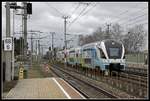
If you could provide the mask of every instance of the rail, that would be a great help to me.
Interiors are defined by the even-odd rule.
[[[101,88],[91,84],[88,82],[83,80],[83,79],[75,77],[75,76],[59,68],[57,67],[59,66],[51,65],[56,68],[58,68],[56,69],[66,74],[65,75],[67,74],[69,77],[64,77],[66,78],[62,77],[67,81],[70,82],[68,78],[73,78],[71,79],[75,81],[79,83],[75,83],[77,84],[81,84],[83,87],[87,86],[89,86],[85,88],[89,88],[89,87],[91,88],[86,90],[92,90],[95,96],[96,94],[98,96],[99,93],[103,94],[109,98],[118,98],[118,96],[114,95],[107,91]],[[82,94],[88,98],[92,98],[90,97],[92,96],[82,91],[80,90],[82,89],[78,89],[78,91],[82,93]],[[60,77],[61,76],[62,78],[61,74],[63,73],[56,73],[56,71],[57,70],[53,70],[53,73],[55,71],[56,74]],[[76,88],[76,89],[78,88],[74,86],[78,86],[77,85],[73,85],[71,82],[70,84]]]

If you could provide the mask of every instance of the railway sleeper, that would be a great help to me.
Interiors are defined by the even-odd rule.
[[[94,75],[99,75],[96,73],[97,71],[95,72],[95,70],[94,69],[90,69],[90,73],[92,75],[94,74]],[[89,71],[89,69],[86,70],[86,71],[85,71],[85,69],[82,68],[82,69],[84,72],[87,72],[87,76],[89,72],[88,71]],[[129,87],[126,88],[130,89],[130,92],[133,92],[133,86],[129,88]],[[131,82],[131,80],[127,80],[128,83],[130,83]],[[109,82],[110,80],[105,80],[106,81],[110,84],[110,82]],[[114,85],[114,82],[111,80],[112,85]],[[123,89],[122,84],[120,83],[121,86],[120,88],[122,87]],[[91,70],[93,71],[91,72]],[[103,79],[104,80],[104,79]],[[126,79],[125,79],[126,80]],[[130,89],[131,88],[131,89]]]

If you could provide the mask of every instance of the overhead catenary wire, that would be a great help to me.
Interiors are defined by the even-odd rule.
[[[144,20],[145,19],[140,19],[138,20],[132,20],[135,22],[124,23],[120,25],[132,25],[136,23],[143,22]]]
[[[144,17],[144,16],[148,14],[144,13],[143,15],[137,16],[130,19],[127,19],[122,22],[126,21],[130,21],[131,22],[136,20],[137,19]]]
[[[144,8],[139,10],[128,15],[139,13],[137,12],[142,11],[144,11],[142,10],[147,9],[147,7]],[[127,11],[123,12],[117,16],[116,17],[123,15],[127,13],[128,13],[129,10],[125,10]],[[121,19],[122,19],[122,18],[121,17]]]
[[[120,16],[125,14],[129,12],[129,9],[126,10],[122,12],[116,16],[113,17],[118,17],[116,18],[120,17]],[[137,4],[133,7],[131,8],[135,8],[137,5]],[[103,6],[100,2],[99,4],[102,6]],[[112,23],[113,23],[113,22],[112,21]]]
[[[123,20],[123,23],[125,21],[129,21],[126,23],[120,24],[120,23],[118,24],[125,26],[127,26],[136,25],[134,24],[139,25],[136,23],[143,24],[138,22],[140,21],[141,22],[142,21],[143,23],[144,20],[143,16],[144,18],[144,16],[147,17],[144,15],[147,15],[147,13],[143,13],[145,14],[134,17],[130,19]],[[147,8],[144,8],[140,10],[146,9]],[[117,22],[121,20],[120,18]],[[126,17],[122,19],[128,18]],[[143,18],[143,19],[141,19],[139,18]],[[132,13],[133,14],[136,12]],[[121,21],[121,23],[122,23],[122,22]]]
[[[70,27],[79,17],[79,15],[80,17],[85,10],[86,10],[89,5],[88,3],[84,9],[83,7],[83,9],[79,14],[68,26]]]
[[[84,16],[95,7],[96,7],[96,2],[94,5],[82,14],[80,15],[83,16]],[[71,26],[70,24],[69,27]],[[77,20],[77,19],[76,18],[76,20]],[[73,22],[72,21],[72,23],[73,23]]]
[[[96,7],[96,2],[95,5],[94,5],[90,8],[84,13],[83,14],[82,16],[84,16],[95,7]]]
[[[78,4],[72,12],[71,14],[71,18],[72,16],[75,12],[75,10],[76,12],[79,7],[80,7],[80,3],[78,3]]]
[[[48,38],[49,35],[46,36],[37,38],[31,38],[34,39],[39,39]],[[30,39],[30,38],[29,37],[29,39]]]
[[[113,24],[113,22],[117,22],[124,19],[128,18],[128,15],[127,17],[121,18],[117,20],[112,22]],[[146,6],[145,8],[141,9],[136,12],[131,13],[130,15],[133,14],[139,13],[138,12],[143,10],[147,8]],[[126,11],[127,14],[126,10],[124,13],[121,14],[124,15]],[[120,16],[120,14],[117,16],[116,17]]]
[[[143,14],[143,15],[137,16],[133,18],[129,19],[127,23],[119,24],[122,25],[132,25],[132,22],[134,24],[135,23],[139,23],[139,21],[142,22],[140,21],[144,21],[144,19],[140,19],[138,18],[143,18],[144,15],[146,15],[147,14]],[[147,16],[145,16],[145,17],[146,17]],[[130,22],[129,23],[129,21],[130,21]]]
[[[120,19],[115,20],[111,23],[117,22],[123,19],[126,19],[128,17],[120,18],[120,16],[126,14],[127,12],[128,14],[130,10],[131,11],[132,10],[128,9],[122,12],[116,16],[113,16],[118,18],[119,16]],[[132,13],[133,15],[134,14],[147,8],[146,6],[145,8],[141,9],[136,12]],[[131,8],[135,8],[137,5],[137,4],[133,7]],[[131,15],[132,14],[130,14],[130,15]]]
[[[65,14],[62,13],[57,9],[49,4],[45,3],[46,4],[50,7],[52,8],[62,16]]]

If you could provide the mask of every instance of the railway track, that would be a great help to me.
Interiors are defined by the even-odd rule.
[[[139,86],[147,88],[147,85],[148,77],[135,74],[131,74],[127,72],[122,72],[118,74],[117,72],[116,75],[117,73],[116,77],[110,77],[113,78],[115,81],[115,79],[120,80],[122,81],[131,83],[137,85],[141,85]]]
[[[148,80],[148,77],[138,75],[126,73],[127,72],[123,72],[119,74],[119,77],[118,75],[114,76],[104,76],[96,75],[94,79],[99,82],[99,81],[102,82],[109,84],[111,86],[117,87],[119,89],[129,93],[134,96],[142,98],[144,96],[145,96],[146,93],[145,92],[147,91],[148,83],[147,84]],[[87,75],[88,74],[85,74],[79,70],[79,72],[77,69],[73,68],[68,68],[68,70],[76,73],[76,74],[85,76],[89,78],[93,78],[92,77]],[[128,90],[132,89],[136,90],[134,91],[138,93],[136,94],[138,95],[134,94],[132,90],[130,91]],[[124,87],[117,86],[115,85],[120,85],[125,86],[126,90],[125,91]],[[143,93],[143,95],[140,95],[141,89]],[[60,67],[63,67],[61,64]],[[58,67],[58,64],[57,65]]]
[[[140,85],[146,88],[147,88],[147,83],[148,79],[147,75],[139,75],[139,73],[131,73],[122,71],[119,73],[115,71],[112,72],[114,72],[118,75],[114,76],[110,76],[112,77],[108,76],[109,77],[105,76],[107,77],[103,76],[101,76],[105,79],[113,80],[115,83],[115,80],[121,80],[123,83],[125,81],[136,85]],[[81,74],[81,73],[75,70],[73,70],[75,72],[79,74]],[[72,70],[71,68],[69,69]],[[99,76],[98,74],[97,76]]]
[[[114,82],[117,80],[120,80],[122,82],[126,82],[131,83],[135,85],[139,85],[143,87],[147,88],[148,84],[147,86],[148,77],[144,75],[133,74],[128,72],[124,72],[120,71],[122,72],[118,74],[116,71],[112,71],[114,72],[118,75],[114,76],[110,76],[112,77],[108,76],[109,77],[105,76],[107,77],[103,76],[100,76],[104,79],[110,80]],[[69,68],[69,70],[79,74],[81,74],[81,72],[74,70],[76,69]],[[99,76],[98,74],[97,76]]]
[[[56,74],[57,74],[57,76],[64,78],[66,81],[74,87],[82,94],[87,98],[118,98],[118,96],[114,95],[103,89],[97,86],[93,85],[87,81],[85,81],[82,79],[75,76],[71,73],[71,74],[64,70],[59,68],[58,66],[52,65],[54,68],[51,68],[52,71]]]
[[[126,70],[122,70],[117,76],[121,77],[118,79],[122,79],[122,77],[124,81],[126,78],[126,80],[134,83],[135,84],[139,84],[139,82],[142,86],[147,87],[148,75],[147,74],[149,73],[146,73],[147,69],[143,69],[139,68],[141,69],[137,68],[126,68]],[[135,70],[135,69],[139,69],[140,70]]]
[[[130,68],[132,67],[128,68],[130,67],[125,68],[127,69],[120,71],[125,73],[132,74],[142,76],[147,77],[148,71],[147,73],[147,69],[137,68]]]

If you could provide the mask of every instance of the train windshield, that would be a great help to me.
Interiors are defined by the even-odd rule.
[[[110,56],[111,57],[119,57],[119,48],[109,48]]]
[[[107,40],[106,42],[105,40],[105,45],[108,56],[108,58],[113,59],[120,59],[122,55],[122,49],[123,51],[122,47],[122,44],[118,42],[111,40]]]

